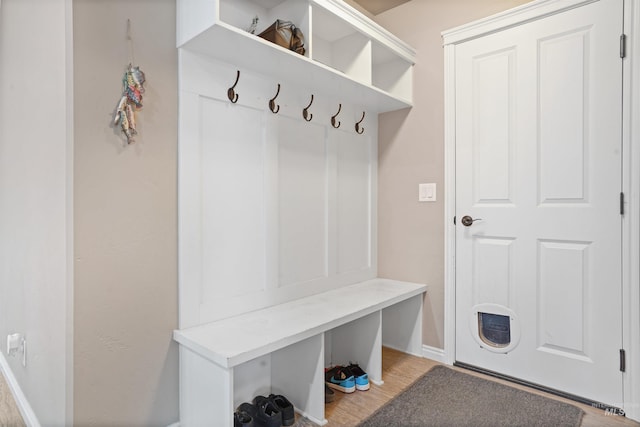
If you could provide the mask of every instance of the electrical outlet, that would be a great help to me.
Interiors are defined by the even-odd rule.
[[[14,356],[17,351],[22,347],[22,343],[23,339],[22,334],[15,333],[7,336],[7,354],[10,356]]]
[[[26,368],[26,341],[23,335],[19,333],[15,333],[7,335],[7,352],[8,356],[15,357],[17,353],[22,353],[22,363]]]

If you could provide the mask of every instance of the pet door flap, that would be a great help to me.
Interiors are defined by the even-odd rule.
[[[511,342],[511,324],[509,316],[490,313],[478,312],[478,332],[479,336],[484,343],[490,346],[499,348],[508,346]]]

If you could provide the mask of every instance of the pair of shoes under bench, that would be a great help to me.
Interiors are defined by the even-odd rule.
[[[325,383],[331,388],[347,393],[351,393],[356,391],[356,389],[362,391],[367,390],[370,388],[368,376],[357,364],[351,364],[345,367],[341,366],[336,366],[327,370],[325,373]]]
[[[258,408],[258,426],[273,427],[290,426],[294,424],[295,420],[295,414],[293,406],[285,396],[271,394],[267,397],[261,396],[256,396],[253,400],[254,405]]]
[[[247,403],[242,403],[238,408],[234,414],[234,427],[273,427],[290,426],[294,424],[295,420],[295,414],[293,405],[284,396],[271,394],[269,397],[257,396],[253,399],[253,404]]]

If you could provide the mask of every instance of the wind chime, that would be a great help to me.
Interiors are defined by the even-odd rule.
[[[134,135],[137,134],[136,125],[136,118],[135,116],[136,110],[142,108],[142,95],[145,91],[144,87],[145,79],[145,74],[140,70],[139,66],[133,66],[134,61],[133,54],[133,45],[131,35],[131,27],[130,20],[127,20],[127,41],[130,59],[129,65],[123,76],[122,81],[123,88],[122,95],[116,109],[113,121],[114,127],[119,125],[126,138],[127,144],[131,144],[135,142]]]

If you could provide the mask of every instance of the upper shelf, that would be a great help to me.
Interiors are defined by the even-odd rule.
[[[374,112],[384,112],[410,107],[412,103],[412,69],[415,62],[415,51],[396,37],[340,0],[178,0],[178,47],[212,57],[244,69],[250,70],[301,86],[318,90],[327,95],[346,97]],[[259,19],[256,35],[277,19],[290,20],[304,32],[307,52],[303,56],[276,45],[246,31],[256,15]]]

